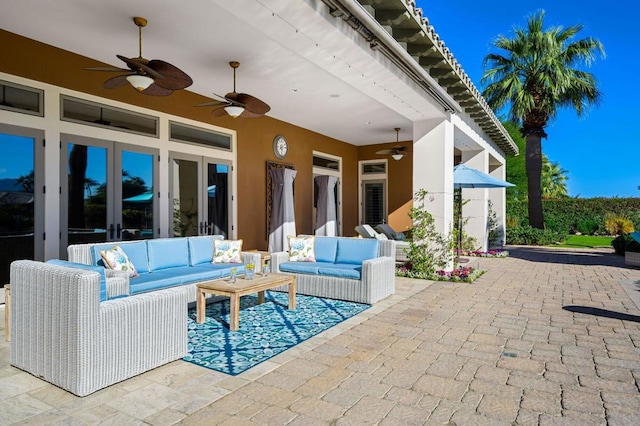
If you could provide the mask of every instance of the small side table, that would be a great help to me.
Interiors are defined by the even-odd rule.
[[[8,284],[4,286],[5,294],[5,341],[10,341],[10,302],[11,298],[10,291],[10,285]]]

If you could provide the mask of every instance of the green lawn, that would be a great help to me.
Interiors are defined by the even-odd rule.
[[[580,247],[586,248],[607,247],[611,248],[611,242],[614,237],[600,236],[576,235],[570,235],[567,239],[563,244],[557,245],[561,247],[582,248]]]

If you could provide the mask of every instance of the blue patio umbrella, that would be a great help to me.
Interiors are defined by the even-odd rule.
[[[152,202],[153,198],[153,192],[149,191],[134,196],[123,199],[122,201],[132,203],[148,203]]]
[[[503,188],[516,186],[514,184],[498,179],[490,175],[462,164],[459,164],[454,167],[454,188],[461,190],[464,188]],[[458,254],[461,250],[462,240],[462,197],[460,192],[458,199],[459,206],[458,223]],[[457,261],[460,261],[459,256]]]

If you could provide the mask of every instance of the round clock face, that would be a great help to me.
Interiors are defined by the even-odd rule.
[[[281,136],[277,136],[274,140],[273,148],[274,150],[274,154],[280,159],[284,158],[286,155],[288,151],[288,144],[285,138]]]

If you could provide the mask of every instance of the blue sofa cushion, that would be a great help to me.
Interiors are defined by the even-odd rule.
[[[149,263],[149,272],[189,265],[189,251],[187,238],[167,238],[169,239],[147,240],[147,244]]]
[[[98,244],[91,247],[91,253],[93,264],[101,266],[106,266],[100,254],[100,251],[108,250],[117,245],[123,250],[135,268],[138,273],[144,273],[149,272],[148,258],[147,251],[147,246],[145,241],[130,242],[132,243],[124,242],[110,242],[102,244]]]
[[[360,280],[362,268],[361,264],[345,264],[328,263],[324,264],[320,264],[318,271],[319,275]]]
[[[315,257],[317,262],[325,262],[334,263],[336,259],[337,250],[338,244],[338,238],[332,237],[315,237]]]
[[[50,259],[46,263],[65,267],[81,269],[85,270],[94,271],[98,273],[100,278],[100,301],[108,300],[107,293],[105,268],[102,266],[81,264],[58,259]]]
[[[354,264],[362,264],[363,261],[378,257],[379,247],[379,241],[375,239],[339,238],[338,239],[338,246],[336,259],[335,263]]]
[[[221,240],[224,238],[218,235],[211,235],[209,236],[188,237],[189,253],[190,265],[192,266],[207,263],[211,263],[213,259],[214,247],[214,239]]]
[[[173,268],[171,269],[159,270],[146,273],[130,279],[130,292],[132,295],[150,291],[162,289],[181,285],[181,277],[178,273],[177,268]]]
[[[285,262],[279,265],[280,271],[294,273],[318,274],[319,264],[316,262]]]
[[[212,279],[215,279],[229,276],[232,267],[236,267],[236,273],[240,274],[244,273],[244,264],[228,264],[218,263],[216,264],[205,264],[189,267],[184,276],[183,277],[183,284]]]

